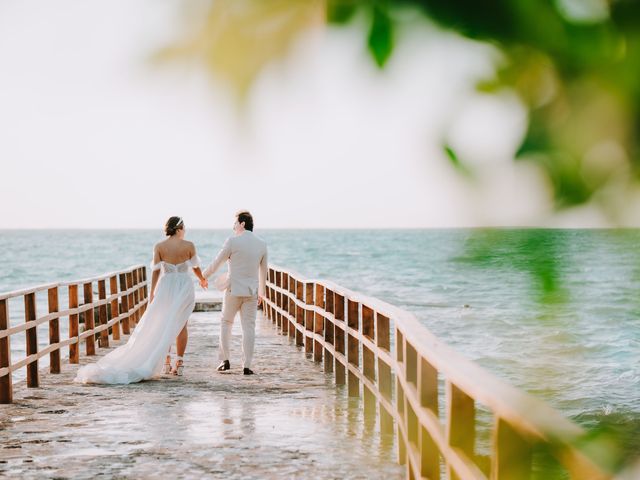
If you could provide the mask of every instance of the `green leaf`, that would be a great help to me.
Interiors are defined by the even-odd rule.
[[[329,0],[327,3],[327,19],[330,23],[341,24],[346,24],[352,19],[357,9],[356,1],[342,0]]]
[[[368,39],[368,47],[377,65],[381,68],[385,65],[393,50],[393,26],[386,7],[377,4],[373,6],[373,17]]]
[[[471,177],[472,173],[470,169],[463,163],[461,161],[452,147],[448,145],[444,145],[443,148],[451,165],[460,173],[467,177]]]

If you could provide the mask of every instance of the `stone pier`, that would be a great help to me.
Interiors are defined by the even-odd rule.
[[[240,321],[234,326],[232,369],[228,374],[216,373],[220,312],[193,313],[190,323],[185,375],[181,377],[166,375],[153,380],[125,386],[91,386],[74,384],[72,380],[78,367],[64,362],[61,375],[41,374],[41,388],[27,389],[23,382],[16,384],[13,405],[0,405],[0,478],[209,478],[241,479],[286,478],[403,478],[405,470],[395,462],[395,447],[377,433],[376,426],[362,417],[362,406],[357,399],[349,399],[343,387],[336,388],[331,378],[286,337],[279,335],[273,326],[259,314],[254,368],[256,376],[243,376],[240,362]],[[81,365],[99,358],[81,356]],[[98,349],[100,356],[111,349]]]

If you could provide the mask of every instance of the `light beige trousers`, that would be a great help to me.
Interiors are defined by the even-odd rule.
[[[227,288],[224,295],[221,324],[219,358],[221,361],[230,359],[230,343],[232,326],[237,313],[240,311],[242,332],[242,360],[244,368],[250,368],[254,352],[255,336],[255,325],[257,313],[257,296],[232,296]]]

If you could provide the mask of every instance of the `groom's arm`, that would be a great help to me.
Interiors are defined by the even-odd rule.
[[[230,258],[231,254],[230,237],[225,242],[222,248],[212,263],[204,270],[203,275],[206,278],[208,278],[216,272],[222,265],[225,262]]]
[[[265,297],[266,293],[266,281],[268,266],[268,254],[266,248],[264,254],[260,262],[259,269],[259,297]]]

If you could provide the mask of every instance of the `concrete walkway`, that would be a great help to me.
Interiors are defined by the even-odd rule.
[[[404,468],[395,464],[395,453],[363,419],[359,401],[347,398],[343,388],[336,389],[328,376],[286,337],[278,335],[272,324],[259,315],[254,369],[258,375],[243,377],[239,363],[240,355],[239,320],[234,327],[232,369],[230,374],[215,373],[220,316],[219,312],[193,313],[190,322],[190,338],[184,377],[163,376],[155,380],[127,386],[86,386],[71,383],[78,366],[65,364],[61,375],[41,375],[41,389],[26,389],[23,383],[16,386],[13,405],[0,405],[0,477],[15,478],[275,478],[404,478]],[[81,364],[88,363],[88,357],[81,357]]]

